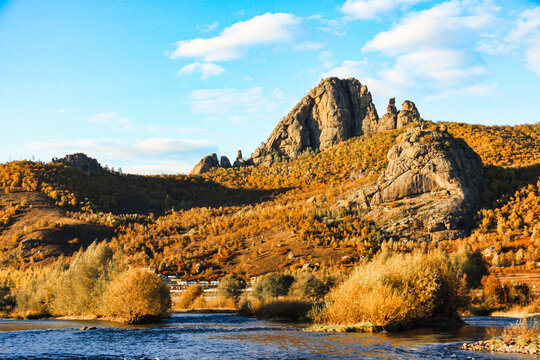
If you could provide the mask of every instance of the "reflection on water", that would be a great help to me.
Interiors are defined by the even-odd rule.
[[[352,333],[344,334],[310,333],[295,325],[258,320],[226,314],[176,314],[163,323],[140,326],[129,326],[103,321],[0,321],[0,359],[187,359],[236,359],[241,358],[264,359],[468,359],[473,359],[538,358],[524,355],[516,356],[485,354],[474,354],[457,350],[457,343],[489,338],[488,332],[495,333],[516,320],[505,318],[470,317],[466,319],[468,325],[460,328],[442,330],[424,329],[388,334],[372,334]],[[78,330],[84,326],[95,326],[96,330]]]

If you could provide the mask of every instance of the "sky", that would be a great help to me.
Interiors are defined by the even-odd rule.
[[[188,173],[202,157],[213,152],[234,159],[239,148],[247,158],[295,104],[326,76],[354,77],[369,88],[380,116],[384,114],[389,98],[395,97],[398,104],[407,99],[414,101],[424,119],[496,125],[538,123],[540,117],[540,0],[460,0],[438,1],[414,0],[233,1],[195,0],[160,1],[70,0],[0,0],[0,162],[27,159],[46,161],[72,153],[83,152],[102,163],[126,173],[151,174]]]

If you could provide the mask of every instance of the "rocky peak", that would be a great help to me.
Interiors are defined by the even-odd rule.
[[[60,163],[72,167],[76,168],[89,174],[95,174],[103,172],[104,170],[103,168],[96,159],[90,157],[83,153],[77,153],[73,154],[70,154],[60,159],[54,158],[52,163]]]
[[[245,166],[253,164],[269,166],[277,159],[285,157],[295,158],[307,149],[323,150],[342,142],[350,138],[370,133],[402,128],[412,123],[422,121],[416,106],[410,101],[405,101],[402,106],[402,110],[398,111],[395,105],[395,98],[390,99],[386,114],[380,120],[372,100],[372,97],[367,87],[354,78],[344,79],[332,77],[323,80],[314,88],[279,122],[263,145],[255,150],[251,158],[244,160],[240,150],[232,167]],[[205,156],[197,165],[191,173],[196,174],[207,171],[213,167],[228,167],[226,162],[221,164]]]
[[[260,163],[262,159],[256,156],[262,153],[269,153],[272,149],[293,159],[308,148],[319,149],[325,149],[353,137],[362,135],[370,130],[368,124],[378,120],[376,110],[372,102],[372,97],[366,86],[355,79],[340,79],[334,77],[325,79],[308,93],[275,128],[264,145],[254,153],[255,163]]]
[[[397,139],[397,144],[390,149],[387,156],[389,162],[386,169],[376,182],[357,191],[348,199],[369,210],[368,216],[378,219],[385,230],[403,236],[412,229],[421,229],[425,236],[434,239],[453,238],[463,235],[472,217],[481,205],[483,195],[487,190],[487,184],[482,171],[482,163],[480,157],[465,143],[449,134],[444,126],[434,129],[421,125],[412,127]],[[409,104],[409,111],[414,114],[415,108]],[[399,214],[410,214],[404,217]]]
[[[269,154],[276,153],[294,158],[307,149],[323,150],[353,137],[376,132],[400,128],[421,119],[413,102],[404,101],[402,111],[397,111],[394,98],[390,100],[386,115],[379,119],[368,88],[357,80],[352,78],[342,79],[331,77],[324,80],[309,92],[274,129],[266,142],[253,152],[253,160],[255,164],[271,162]]]

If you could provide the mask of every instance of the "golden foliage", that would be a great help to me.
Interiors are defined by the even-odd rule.
[[[138,323],[150,320],[154,320],[166,316],[171,304],[171,299],[169,289],[161,279],[155,274],[143,269],[130,269],[117,275],[110,283],[104,295],[107,315],[127,323]]]

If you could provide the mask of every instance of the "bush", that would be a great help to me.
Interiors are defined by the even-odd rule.
[[[155,274],[145,270],[139,269],[130,269],[118,275],[111,281],[105,294],[106,309],[108,315],[127,323],[139,323],[157,319],[166,316],[171,304],[171,299],[169,290],[165,283]]]
[[[279,320],[300,321],[308,321],[308,315],[313,306],[313,302],[295,298],[286,297],[286,298],[262,300],[246,301],[241,304],[239,311],[241,315],[248,316],[254,316],[258,318]]]
[[[395,254],[375,257],[372,262],[357,267],[349,279],[329,293],[329,300],[319,317],[319,321],[331,324],[366,324],[377,327],[400,328],[410,326],[420,321],[439,317],[455,317],[458,306],[463,305],[465,298],[464,294],[465,286],[464,282],[460,280],[460,274],[449,263],[448,256],[441,252],[426,254],[418,252],[411,254]]]
[[[103,295],[109,285],[109,282],[125,269],[120,252],[116,254],[104,243],[93,243],[84,251],[80,251],[67,269],[59,274],[58,279],[51,279],[50,286],[52,287],[55,294],[50,306],[50,310],[53,315],[60,316],[101,315],[103,312]]]
[[[290,289],[289,294],[294,297],[305,299],[309,299],[316,300],[322,299],[335,284],[335,278],[331,277],[327,277],[323,279],[316,276],[310,272],[300,272],[295,278],[295,280]]]
[[[15,298],[11,293],[11,289],[9,287],[5,286],[6,287],[0,287],[0,313],[4,312],[8,312],[12,310],[15,306],[16,305]]]
[[[263,277],[257,280],[255,284],[253,289],[254,295],[261,299],[273,297],[274,298],[287,295],[291,286],[294,281],[294,277],[290,275],[287,275],[273,272],[275,273],[270,273]]]
[[[237,302],[242,293],[246,286],[246,282],[241,278],[234,274],[229,274],[222,278],[217,290],[219,295],[224,298],[228,299],[232,299]]]
[[[488,269],[483,259],[483,257],[479,249],[473,251],[470,245],[468,244],[461,247],[458,251],[450,256],[452,263],[456,268],[457,271],[466,277],[467,286],[470,288],[480,287],[482,278],[488,273]]]
[[[198,297],[202,296],[204,291],[201,285],[191,285],[183,292],[178,300],[175,304],[175,309],[188,309]]]

